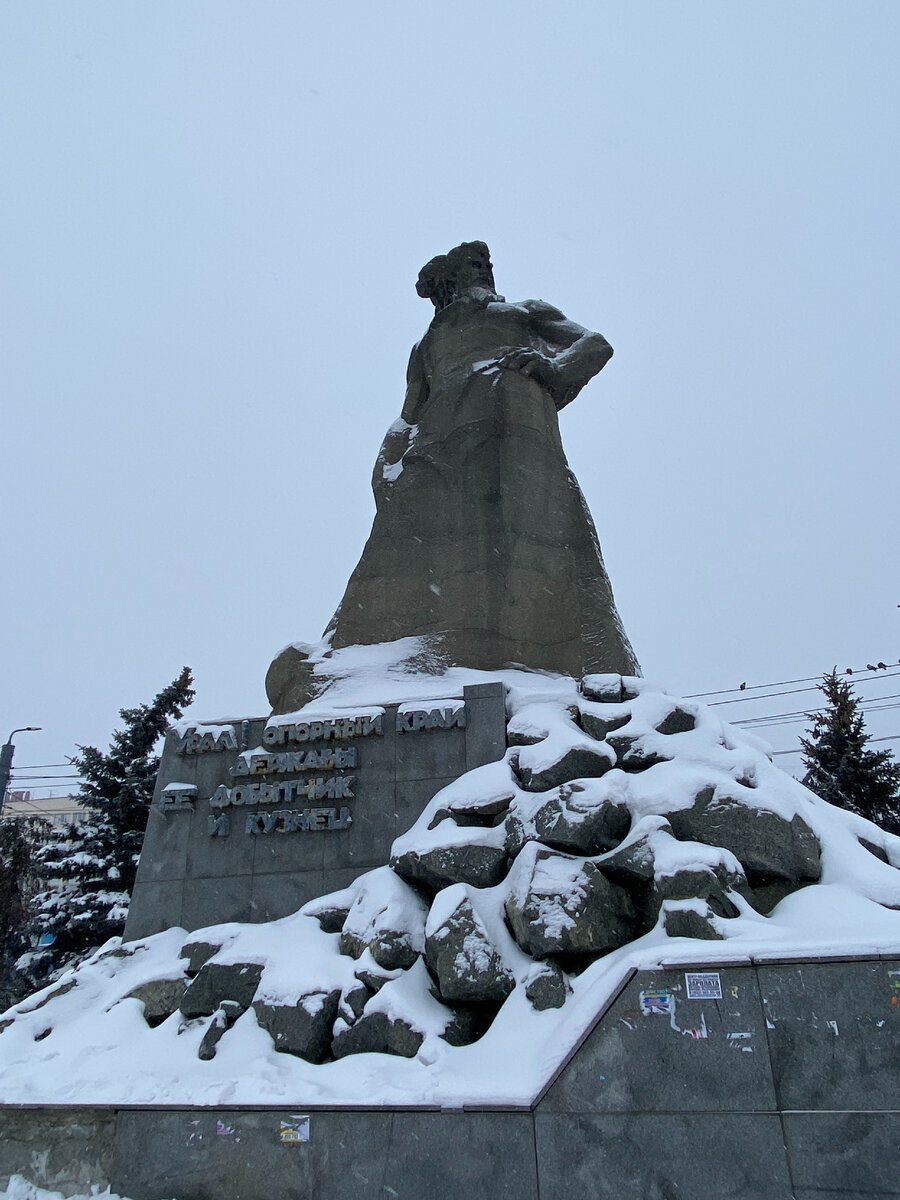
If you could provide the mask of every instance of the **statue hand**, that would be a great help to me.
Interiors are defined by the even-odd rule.
[[[496,363],[502,368],[516,370],[525,375],[534,378],[539,382],[547,386],[551,385],[558,373],[558,368],[552,359],[536,350],[528,349],[511,350],[498,358]]]

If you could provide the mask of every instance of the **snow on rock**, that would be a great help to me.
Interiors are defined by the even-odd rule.
[[[125,999],[138,999],[143,1005],[143,1015],[149,1025],[155,1026],[179,1010],[188,982],[187,976],[179,975],[171,978],[155,979],[139,985],[130,991]]]
[[[238,1004],[245,1011],[254,997],[262,971],[261,965],[254,963],[221,964],[216,962],[209,962],[204,965],[186,989],[179,1004],[179,1010],[188,1018],[212,1015],[225,1000]]]
[[[667,936],[709,940],[722,940],[725,936],[713,910],[708,902],[699,899],[663,900],[661,907],[661,924]]]
[[[561,699],[556,702],[545,700],[529,703],[521,703],[510,718],[507,727],[507,739],[510,746],[526,746],[535,744],[549,738],[552,731],[562,724],[565,729],[570,729],[573,717],[577,715],[577,708],[568,705]]]
[[[656,923],[661,906],[665,901],[695,898],[708,901],[720,916],[736,916],[738,912],[732,894],[735,890],[745,896],[748,892],[747,878],[737,857],[726,848],[697,842],[676,840],[668,820],[660,817],[647,817],[640,820],[623,843],[613,851],[594,860],[607,877],[629,888],[638,911],[642,928],[649,929]]]
[[[307,651],[328,686],[312,705],[277,722],[336,719],[396,703],[454,708],[466,685],[499,679],[507,686],[508,750],[501,760],[468,772],[437,794],[392,849],[391,861],[278,921],[170,931],[125,946],[112,942],[50,986],[0,1016],[0,1090],[8,1103],[329,1104],[394,1105],[527,1104],[577,1041],[629,969],[772,954],[900,953],[900,839],[822,801],[774,766],[762,742],[724,724],[711,708],[666,694],[644,680],[594,675],[582,681],[514,670],[488,675],[456,668],[430,674],[427,641],[407,638],[401,643],[331,652],[326,643]]]
[[[230,965],[253,961],[261,963],[263,968],[254,999],[273,1005],[294,1005],[310,992],[341,992],[354,983],[353,960],[341,955],[338,948],[338,938],[323,931],[316,920],[301,911],[279,920],[257,925],[242,925],[242,934],[210,962]],[[297,964],[302,959],[304,970],[298,971]]]
[[[455,1036],[457,1023],[452,1012],[431,995],[430,979],[423,960],[419,959],[410,969],[384,984],[366,1005],[360,1017],[351,1025],[341,1018],[337,1025],[333,1046],[335,1057],[340,1058],[348,1054],[373,1053],[390,1054],[410,1058],[416,1054],[427,1036],[441,1038],[460,1044],[475,1038]]]
[[[418,426],[409,424],[399,417],[390,427],[379,454],[374,470],[374,479],[389,483],[395,481],[403,472],[403,459],[415,443],[418,432]]]
[[[493,826],[503,822],[495,819],[504,815],[518,790],[514,775],[506,759],[497,762],[489,763],[468,772],[442,789],[427,805],[413,827],[393,843],[392,853],[398,856],[428,840],[428,832],[444,821],[449,820],[459,825]]]
[[[506,875],[508,866],[504,825],[494,823],[495,816],[503,813],[514,795],[514,781],[508,763],[498,762],[477,768],[446,787],[427,806],[410,831],[394,841],[392,848],[390,867],[400,875],[436,891],[453,883],[464,882],[479,887],[492,887]]]
[[[6,1189],[0,1193],[0,1200],[64,1200],[63,1193],[47,1190],[30,1182],[20,1175],[16,1174],[10,1177]],[[127,1200],[107,1189],[101,1192],[98,1185],[93,1185],[89,1193],[69,1197],[69,1200]]]
[[[749,879],[757,885],[763,911],[773,907],[763,895],[781,897],[803,883],[816,881],[821,875],[821,851],[819,842],[812,830],[798,813],[788,820],[774,812],[755,806],[752,799],[735,794],[736,789],[707,788],[697,795],[693,807],[670,814],[670,821],[676,837],[723,846],[734,852],[745,870]]]
[[[424,932],[428,906],[416,892],[388,867],[382,867],[368,873],[358,881],[353,902],[342,927],[340,938],[340,951],[357,959],[367,948],[377,964],[386,969],[410,967],[424,950]]]
[[[600,853],[619,844],[628,832],[631,824],[631,813],[626,801],[623,779],[606,777],[603,781],[578,779],[561,785],[549,793],[516,797],[505,824],[507,852],[514,858],[526,841],[536,840],[568,852],[587,855]]]
[[[521,948],[535,957],[599,954],[622,945],[632,938],[635,922],[635,911],[628,892],[608,880],[592,861],[556,853],[533,842],[527,844],[517,859],[511,874],[506,911],[515,939]]]
[[[522,787],[527,791],[542,792],[575,778],[589,778],[602,776],[616,764],[616,755],[611,746],[582,735],[573,737],[550,737],[534,745],[524,747],[516,758],[514,765]]]
[[[440,892],[440,903],[435,903],[430,914],[426,940],[426,961],[442,999],[447,1002],[503,1002],[516,985],[515,977],[504,960],[504,955],[492,939],[471,900],[465,885],[456,885]]]
[[[295,1003],[271,1003],[259,998],[252,1003],[256,1022],[271,1036],[276,1050],[300,1057],[312,1063],[326,1062],[330,1057],[333,1027],[344,995],[339,989],[330,990],[310,990],[299,996]]]
[[[539,961],[534,963],[525,981],[525,995],[535,1009],[541,1011],[550,1008],[561,1008],[571,993],[572,989],[564,973],[556,963],[551,961]]]

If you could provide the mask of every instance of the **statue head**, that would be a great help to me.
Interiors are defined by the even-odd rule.
[[[476,241],[461,244],[444,255],[437,256],[428,262],[419,273],[416,288],[418,295],[432,300],[437,312],[463,295],[474,290],[496,297],[495,286],[489,249],[484,242]]]

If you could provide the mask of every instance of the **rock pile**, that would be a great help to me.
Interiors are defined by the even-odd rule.
[[[598,958],[651,932],[679,938],[722,939],[747,914],[769,914],[786,895],[821,879],[823,851],[813,826],[822,803],[771,764],[760,742],[725,725],[705,706],[669,697],[636,678],[590,676],[576,689],[509,688],[508,749],[504,759],[469,772],[436,795],[410,830],[395,842],[390,864],[359,876],[348,889],[312,901],[292,917],[271,923],[270,953],[245,953],[240,926],[211,927],[190,937],[168,977],[145,982],[122,998],[140,1000],[147,1024],[205,1022],[199,1056],[210,1058],[235,1021],[251,1014],[279,1050],[317,1064],[368,1051],[414,1057],[429,1034],[457,1047],[478,1040],[517,987],[537,1010],[563,1007],[573,978]],[[883,860],[886,848],[853,834],[846,835]],[[289,934],[303,923],[303,948],[294,960]]]

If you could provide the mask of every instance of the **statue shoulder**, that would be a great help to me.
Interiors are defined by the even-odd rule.
[[[530,331],[551,345],[555,345],[561,349],[568,349],[591,332],[567,318],[559,309],[543,300],[530,300],[522,303],[521,307],[527,312],[527,319]]]
[[[519,302],[519,306],[526,310],[528,314],[543,320],[566,322],[567,318],[558,308],[541,299],[531,299]]]

